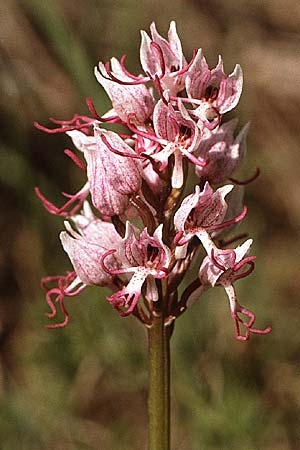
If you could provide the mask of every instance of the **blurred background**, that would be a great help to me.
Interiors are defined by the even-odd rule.
[[[244,91],[238,108],[224,120],[239,115],[241,126],[251,120],[247,162],[236,176],[247,178],[259,167],[262,175],[246,190],[246,203],[250,210],[240,229],[255,239],[253,253],[257,255],[256,270],[253,275],[237,284],[240,302],[257,313],[257,327],[272,325],[273,333],[267,336],[255,336],[246,344],[236,342],[225,293],[218,288],[205,297],[177,322],[172,342],[172,430],[173,450],[300,450],[300,263],[300,170],[299,126],[300,104],[300,4],[298,0],[154,0],[150,1],[118,0],[6,0],[1,3],[0,30],[0,125],[1,129],[0,154],[1,217],[0,276],[1,286],[0,317],[0,450],[147,450],[147,346],[145,330],[134,318],[121,319],[106,301],[104,291],[90,289],[82,296],[68,300],[71,323],[63,330],[45,330],[47,306],[38,281],[42,276],[64,273],[71,266],[58,241],[58,235],[63,226],[61,218],[49,215],[32,192],[36,184],[55,204],[61,204],[60,191],[75,192],[82,183],[81,174],[62,153],[70,144],[65,136],[44,134],[32,127],[35,120],[47,125],[49,117],[68,119],[76,112],[86,115],[85,96],[92,96],[100,114],[108,110],[109,102],[93,75],[93,66],[99,61],[127,54],[127,68],[139,74],[138,54],[141,28],[147,31],[154,20],[161,34],[166,35],[170,19],[175,19],[186,57],[191,58],[193,48],[202,47],[211,67],[215,66],[219,52],[224,57],[226,73],[230,73],[237,62],[242,65],[245,77]]]

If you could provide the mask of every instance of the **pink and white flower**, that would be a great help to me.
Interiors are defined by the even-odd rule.
[[[207,252],[209,253],[212,240],[210,233],[216,230],[225,228],[235,222],[241,220],[243,216],[231,220],[227,222],[223,222],[227,209],[227,204],[225,200],[226,195],[233,189],[233,185],[226,185],[218,189],[214,192],[208,182],[206,182],[202,191],[196,185],[195,193],[187,196],[182,203],[174,217],[174,223],[177,234],[175,240],[176,245],[183,246],[182,250],[177,248],[176,257],[179,258],[185,257],[188,243],[195,234],[201,241]]]
[[[114,226],[110,223],[94,217],[91,220],[86,214],[78,217],[75,216],[73,220],[76,225],[76,230],[73,229],[69,222],[65,222],[66,231],[61,232],[60,237],[63,247],[70,259],[77,275],[83,284],[87,286],[91,285],[108,286],[112,284],[112,277],[101,268],[100,260],[103,254],[115,246],[121,241],[121,237],[116,231]],[[111,266],[118,267],[114,257],[110,256],[109,261]]]
[[[124,68],[116,58],[111,58],[111,64],[112,70],[108,72],[106,67],[101,61],[95,69],[95,75],[98,81],[105,90],[112,102],[114,112],[116,113],[123,122],[127,123],[130,118],[134,117],[137,124],[144,124],[147,119],[151,116],[154,106],[154,100],[152,95],[148,88],[144,84],[140,83],[138,84],[133,82],[131,77],[125,72]]]
[[[135,157],[137,156],[133,149],[124,142],[124,141],[118,134],[111,131],[101,129],[95,125],[93,136],[87,136],[83,133],[77,130],[68,132],[77,148],[83,152],[87,163],[87,175],[93,204],[103,215],[112,216],[122,214],[128,207],[130,196],[136,193],[140,190],[142,181],[140,163]]]
[[[171,104],[166,105],[162,100],[159,100],[155,107],[153,117],[153,125],[157,140],[163,148],[151,155],[153,160],[160,163],[160,170],[165,170],[168,165],[170,156],[174,154],[174,164],[172,172],[171,183],[172,187],[178,189],[182,187],[184,182],[183,163],[183,157],[185,157],[193,163],[202,167],[207,163],[202,158],[196,158],[193,154],[199,147],[201,140],[201,132],[196,123],[191,118],[181,102],[178,102],[179,110],[177,112]]]
[[[248,129],[248,125],[244,126],[235,139],[233,134],[237,124],[237,120],[234,119],[223,124],[215,130],[211,131],[207,130],[205,137],[201,141],[199,146],[197,152],[201,159],[207,161],[207,165],[203,166],[195,165],[195,171],[198,177],[202,180],[208,181],[212,184],[218,184],[224,182],[234,171],[240,164],[246,153],[246,137]]]
[[[56,308],[55,303],[58,303],[65,317],[63,322],[52,325],[48,325],[49,328],[56,328],[66,326],[69,317],[66,309],[64,305],[64,298],[77,295],[84,290],[87,286],[93,285],[113,287],[113,276],[104,271],[100,263],[101,257],[111,248],[116,246],[122,240],[112,224],[96,218],[93,214],[88,204],[85,202],[82,214],[73,216],[72,220],[76,228],[74,230],[69,222],[65,222],[66,230],[60,234],[61,244],[71,260],[74,270],[65,276],[61,276],[47,277],[43,279],[43,287],[47,292],[46,296],[48,304],[51,309],[51,313],[46,314],[49,318],[53,318],[56,314]],[[114,256],[110,255],[106,262],[112,269],[116,269],[118,264]],[[48,286],[49,282],[55,282],[55,286],[50,288]]]
[[[176,25],[174,21],[171,21],[168,33],[168,40],[165,39],[158,33],[154,22],[150,25],[151,39],[145,31],[141,31],[142,41],[141,39],[140,55],[140,59],[142,67],[145,73],[149,75],[151,79],[158,80],[163,90],[168,90],[171,95],[175,95],[184,88],[185,75],[188,68],[187,63],[183,54],[181,43],[176,30]]]
[[[255,317],[254,313],[242,306],[238,303],[233,283],[239,279],[246,277],[253,271],[255,256],[246,256],[252,243],[250,238],[240,246],[233,249],[220,250],[214,245],[211,246],[211,251],[210,255],[205,257],[201,265],[199,272],[199,277],[202,284],[202,289],[207,289],[216,285],[222,285],[224,288],[228,297],[231,314],[235,325],[236,336],[238,340],[249,340],[250,333],[259,334],[268,334],[272,329],[269,327],[263,330],[254,328]],[[240,323],[246,328],[246,332],[243,336],[240,331]],[[249,320],[247,321],[241,318],[239,314],[246,316]]]
[[[186,91],[191,102],[196,108],[191,115],[200,119],[207,128],[212,129],[219,125],[222,115],[227,112],[233,109],[237,104],[241,95],[243,82],[243,76],[241,67],[236,65],[234,71],[228,76],[224,73],[223,61],[220,55],[217,66],[211,70],[208,66],[201,49],[199,49],[195,58],[188,71],[186,78]]]
[[[120,245],[113,250],[103,255],[102,260],[102,265],[110,275],[133,274],[129,282],[125,287],[108,298],[108,301],[116,308],[120,315],[125,316],[133,312],[142,293],[142,287],[146,281],[145,293],[144,296],[148,302],[158,301],[158,293],[155,280],[165,278],[168,274],[168,269],[171,258],[171,250],[163,243],[162,236],[162,224],[157,228],[151,237],[145,228],[137,238],[137,230],[127,221],[126,230],[126,234]],[[106,260],[112,253],[121,265],[121,269],[113,270],[107,267]]]

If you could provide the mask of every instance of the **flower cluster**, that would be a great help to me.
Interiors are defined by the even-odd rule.
[[[75,195],[63,194],[68,200],[59,208],[44,197],[37,187],[36,192],[48,212],[66,217],[65,229],[60,236],[61,242],[73,265],[73,270],[65,275],[44,278],[42,284],[50,310],[47,317],[55,318],[59,306],[64,318],[47,326],[52,329],[65,326],[69,318],[65,305],[66,298],[76,295],[90,285],[110,287],[112,293],[106,298],[121,316],[134,315],[149,327],[157,314],[162,314],[168,326],[209,288],[220,284],[226,290],[238,340],[248,340],[250,333],[267,334],[271,328],[261,330],[254,327],[255,315],[238,304],[233,284],[239,279],[248,276],[254,268],[255,257],[247,256],[252,240],[248,240],[236,248],[227,248],[231,243],[246,235],[233,237],[226,243],[221,235],[232,230],[245,216],[247,211],[243,204],[243,188],[235,185],[246,184],[230,178],[245,156],[247,125],[235,137],[236,119],[221,124],[223,115],[237,105],[241,94],[243,81],[241,68],[238,64],[230,75],[225,74],[221,56],[216,67],[210,70],[200,48],[194,52],[190,62],[185,59],[174,21],[170,23],[167,40],[157,32],[154,22],[150,28],[151,33],[141,32],[140,60],[144,75],[133,75],[125,67],[125,56],[119,61],[115,58],[104,64],[100,62],[95,69],[96,78],[111,100],[113,108],[102,116],[98,114],[91,99],[87,99],[90,116],[75,115],[70,121],[52,120],[56,128],[47,128],[37,123],[36,127],[49,133],[66,133],[71,139],[78,153],[70,150],[64,151],[86,176],[86,183]],[[178,289],[192,263],[198,263],[199,273],[197,279],[187,286],[179,299]],[[123,132],[113,132],[113,124],[123,125]],[[212,187],[228,182],[221,187]]]

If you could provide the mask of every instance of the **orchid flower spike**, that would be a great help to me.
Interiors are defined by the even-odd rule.
[[[223,115],[237,105],[241,96],[243,80],[242,71],[238,64],[229,76],[225,73],[221,56],[215,68],[209,68],[201,49],[194,51],[190,61],[186,60],[174,21],[171,21],[166,39],[159,33],[154,22],[150,26],[150,32],[141,31],[140,62],[144,73],[136,75],[130,73],[125,66],[125,54],[119,60],[113,57],[106,64],[100,61],[95,69],[95,76],[111,101],[108,112],[98,113],[91,98],[86,101],[91,117],[75,114],[71,120],[50,119],[52,128],[35,123],[36,128],[49,134],[65,133],[70,137],[75,148],[64,150],[66,154],[82,173],[84,185],[74,194],[63,193],[66,202],[59,207],[50,202],[36,187],[36,194],[49,212],[65,217],[65,230],[60,233],[61,244],[69,258],[72,269],[65,274],[44,278],[42,283],[50,311],[46,316],[57,321],[49,328],[59,328],[68,324],[69,316],[65,304],[67,298],[75,296],[91,285],[110,289],[106,299],[121,316],[133,315],[150,328],[156,317],[162,318],[165,327],[169,326],[189,305],[200,294],[212,286],[222,285],[227,293],[238,340],[247,340],[251,333],[266,334],[271,329],[259,330],[253,326],[255,318],[253,313],[239,305],[234,288],[235,281],[248,275],[254,269],[254,257],[246,256],[252,241],[248,241],[234,249],[223,249],[242,236],[229,237],[226,242],[220,239],[220,233],[231,231],[245,217],[247,210],[243,203],[243,186],[256,178],[259,170],[250,178],[241,181],[231,177],[245,158],[248,124],[236,134],[237,118],[222,123]],[[200,265],[199,277],[184,288],[185,277],[193,263]],[[247,329],[244,334],[240,329],[241,325]],[[57,315],[63,315],[63,320],[57,319]]]

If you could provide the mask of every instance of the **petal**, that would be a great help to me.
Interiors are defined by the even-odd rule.
[[[199,272],[199,276],[201,283],[205,286],[215,286],[217,282],[220,277],[224,272],[213,264],[211,261],[210,256],[206,256],[203,260],[200,267]]]
[[[154,77],[156,73],[157,74],[160,73],[161,69],[159,62],[155,53],[151,47],[151,43],[152,41],[151,39],[145,31],[141,30],[141,38],[140,55],[140,59],[141,65],[145,73],[150,73],[150,75]]]
[[[72,237],[66,232],[61,232],[60,237],[64,249],[68,255],[73,265],[75,272],[82,282],[87,285],[96,285],[105,286],[111,284],[111,276],[104,272],[100,264],[101,257],[106,250],[100,245],[87,242],[83,239],[76,239]]]
[[[217,100],[217,104],[220,114],[223,114],[233,109],[237,105],[242,92],[243,82],[243,75],[241,67],[237,64],[233,72],[226,79],[222,80],[220,87],[219,94]]]
[[[212,227],[215,225],[220,224],[223,220],[225,216],[227,209],[227,205],[225,201],[225,196],[233,189],[234,185],[226,185],[216,190],[217,191],[212,195],[211,199],[210,204],[202,207],[197,205],[198,213],[197,221],[199,226],[206,228]]]
[[[91,217],[83,215],[76,215],[71,217],[72,222],[76,225],[77,230],[79,231],[80,235],[84,237],[86,241],[93,244],[97,244],[101,243],[101,246],[107,250],[114,248],[122,239],[116,230],[113,224],[109,222],[104,221],[95,217],[96,216]]]
[[[155,279],[151,276],[150,275],[147,279],[146,292],[145,296],[148,301],[152,301],[153,302],[158,301],[159,297],[158,292],[155,281]]]
[[[247,255],[253,242],[253,240],[252,239],[248,239],[242,244],[235,249],[236,259],[236,263],[240,262],[244,257],[246,255]]]
[[[156,135],[160,138],[170,141],[174,142],[179,133],[179,125],[177,122],[175,112],[171,105],[165,105],[162,100],[159,100],[156,105],[154,109],[153,116],[153,124]]]
[[[187,73],[186,80],[186,90],[189,98],[200,99],[204,96],[205,87],[210,78],[210,71],[206,62],[206,60],[202,52],[202,49],[199,49],[194,60]]]
[[[157,32],[155,23],[152,23],[150,27],[152,40],[143,30],[141,33],[142,38],[140,50],[140,58],[142,67],[147,74],[149,73],[152,78],[159,77],[161,85],[164,90],[169,90],[170,95],[177,95],[177,93],[184,89],[184,85],[186,73],[180,73],[181,69],[187,65],[186,61],[182,52],[182,46],[176,30],[176,25],[174,21],[171,21],[168,33],[168,41]],[[154,48],[151,42],[153,42],[160,48]]]
[[[126,231],[124,237],[117,248],[117,258],[120,262],[122,267],[127,268],[131,267],[142,266],[143,260],[143,256],[138,244],[138,240],[136,236],[139,230],[133,225],[128,221],[126,223]]]
[[[142,176],[151,190],[158,199],[161,195],[165,186],[166,186],[166,182],[162,180],[158,174],[153,168],[153,167],[152,163],[148,160],[143,167]]]
[[[245,153],[246,149],[245,137],[247,130],[246,126],[243,128],[238,136],[235,140],[233,134],[237,124],[237,119],[233,119],[212,132],[201,142],[199,147],[198,152],[208,163],[205,167],[196,166],[195,170],[197,175],[213,184],[217,184],[222,182],[229,177],[239,164]]]
[[[152,39],[155,43],[159,45],[159,46],[162,51],[166,68],[169,69],[173,66],[177,68],[179,60],[179,59],[176,54],[174,54],[170,46],[169,42],[158,33],[154,21],[150,26],[150,28]]]
[[[141,170],[140,161],[134,158],[136,154],[132,148],[124,142],[122,138],[117,133],[95,127],[95,135],[97,146],[100,152],[105,155],[106,164],[106,169],[105,171],[111,185],[116,191],[122,194],[131,194],[139,191],[141,187]],[[116,154],[108,148],[106,144],[102,139],[102,135],[110,146],[118,150],[118,152],[123,153],[126,155],[133,155],[133,158],[129,156],[123,156]]]
[[[138,123],[142,124],[149,118],[153,111],[154,105],[154,100],[146,86],[142,84],[130,85],[123,84],[110,80],[105,66],[100,62],[98,68],[95,68],[95,75],[98,81],[106,91],[112,102],[114,110],[125,123],[129,120],[130,116],[134,115]]]
[[[247,148],[246,144],[246,140],[250,125],[250,123],[247,123],[241,130],[237,136],[234,142],[236,144],[239,146],[238,163],[237,165],[243,160],[246,155]]]
[[[177,211],[174,216],[174,224],[177,231],[180,231],[184,232],[185,230],[185,224],[188,217],[192,210],[194,209],[198,202],[200,194],[200,189],[198,185],[196,185],[195,189],[195,193],[189,195],[182,201],[181,205]]]
[[[186,61],[183,55],[181,42],[177,33],[175,21],[171,21],[168,33],[168,39],[170,44],[170,48],[175,56],[176,54],[179,65],[179,69],[181,69],[186,65]]]
[[[72,130],[74,131],[69,131],[65,133],[69,136],[70,136],[76,148],[82,152],[83,152],[92,148],[96,145],[96,141],[94,136],[88,136],[84,133],[78,130]]]
[[[219,55],[218,63],[216,67],[215,68],[211,70],[211,77],[209,83],[212,86],[219,88],[221,81],[226,78],[226,76],[224,72],[224,69],[222,57]]]
[[[166,268],[168,268],[170,263],[171,257],[171,251],[168,246],[164,244],[162,236],[163,232],[163,226],[161,223],[157,228],[153,234],[153,236],[159,246],[161,246],[163,255],[162,254],[161,260],[161,264]]]
[[[125,149],[128,152],[133,152],[116,133],[101,130],[96,126],[95,131],[96,146],[90,149],[84,153],[87,164],[87,172],[93,204],[102,214],[110,216],[122,214],[127,208],[129,201],[129,195],[139,191],[141,186],[141,178],[139,166],[135,159],[125,156],[119,156],[109,149],[100,136],[104,135],[107,140],[112,147],[117,147],[121,152]]]
[[[176,149],[174,153],[174,165],[172,174],[171,181],[172,188],[179,189],[183,186],[183,180],[184,182],[183,175],[183,169],[182,158],[183,156],[181,152],[177,149]]]
[[[244,193],[245,189],[244,186],[235,186],[235,187],[227,198],[227,205],[228,205],[225,217],[224,216],[224,221],[228,221],[238,216],[242,213],[244,206]],[[232,228],[236,226],[237,225],[233,225],[233,226],[225,229],[228,231]]]

